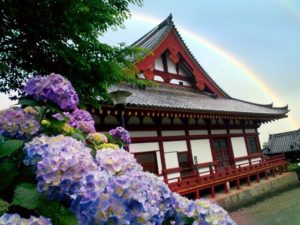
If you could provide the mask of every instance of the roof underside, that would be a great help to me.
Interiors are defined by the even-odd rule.
[[[112,87],[110,91],[124,90],[133,93],[127,100],[127,106],[156,109],[179,111],[191,111],[197,113],[205,112],[208,113],[214,113],[226,115],[226,114],[235,115],[263,117],[269,118],[269,120],[285,117],[288,111],[287,107],[277,108],[272,107],[272,105],[259,105],[235,99],[230,99],[218,98],[214,96],[205,95],[199,91],[187,88],[179,88],[175,89],[171,87],[162,86],[152,87],[147,87],[142,89],[127,85],[119,86]]]

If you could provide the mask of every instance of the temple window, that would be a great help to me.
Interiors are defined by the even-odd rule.
[[[248,151],[248,154],[253,154],[258,153],[259,150],[257,142],[257,138],[254,136],[249,136],[247,137],[246,138],[246,143]]]

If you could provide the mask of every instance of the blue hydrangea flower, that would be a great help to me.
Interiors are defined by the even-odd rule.
[[[109,133],[116,141],[120,141],[126,146],[130,144],[131,142],[131,141],[128,131],[122,127],[118,127],[114,129],[111,129],[109,132]]]
[[[108,172],[111,176],[116,175],[121,175],[128,172],[133,171],[142,171],[142,168],[137,162],[133,155],[128,152],[124,150],[118,149],[120,150],[116,150],[109,148],[103,148],[105,149],[98,150],[96,154],[95,160],[99,167],[104,170]]]
[[[29,95],[33,97],[36,101],[50,101],[55,103],[63,110],[72,110],[76,109],[79,101],[78,97],[71,83],[62,76],[61,75],[52,73],[52,74],[45,76],[36,76],[29,79],[26,84],[24,88],[24,92]]]
[[[4,136],[9,138],[24,139],[29,139],[34,135],[39,132],[40,126],[39,122],[33,114],[25,112],[22,108],[10,108],[0,111],[0,134]]]
[[[50,219],[41,216],[39,217],[30,216],[30,218],[28,219],[21,218],[18,214],[10,214],[4,213],[0,218],[0,224],[7,225],[50,225],[52,224]]]

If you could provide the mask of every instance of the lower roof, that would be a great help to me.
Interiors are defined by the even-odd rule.
[[[221,98],[211,94],[201,92],[195,89],[180,87],[175,87],[163,85],[152,87],[147,87],[143,89],[128,85],[120,85],[111,87],[110,92],[117,91],[117,90],[128,91],[133,94],[127,98],[127,106],[142,108],[146,108],[166,110],[177,111],[183,112],[187,111],[195,113],[215,113],[219,115],[231,115],[264,117],[269,118],[269,120],[282,118],[287,116],[288,111],[289,111],[287,106],[278,108],[272,106],[272,104],[266,105],[262,105],[253,103],[231,98]]]

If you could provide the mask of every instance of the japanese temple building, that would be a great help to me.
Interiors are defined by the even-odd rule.
[[[121,85],[115,86],[110,90],[122,93],[122,91],[130,92],[125,108],[116,107],[112,105],[103,105],[99,110],[93,109],[92,112],[96,122],[97,130],[102,131],[121,125],[123,121],[132,138],[132,143],[129,147],[129,152],[133,153],[144,169],[158,175],[169,185],[172,190],[184,195],[193,194],[195,198],[201,196],[201,191],[208,190],[213,197],[215,193],[215,187],[220,186],[227,192],[231,184],[236,185],[240,189],[240,182],[244,182],[251,186],[251,180],[255,179],[258,183],[261,177],[267,177],[286,170],[286,161],[280,157],[266,159],[262,156],[257,129],[264,123],[287,117],[288,107],[282,107],[278,108],[271,105],[262,105],[241,100],[231,97],[214,82],[197,61],[181,37],[174,24],[171,15],[160,24],[132,44],[147,49],[153,52],[137,63],[139,71],[138,78],[153,81],[157,84],[141,88],[131,85]]]

